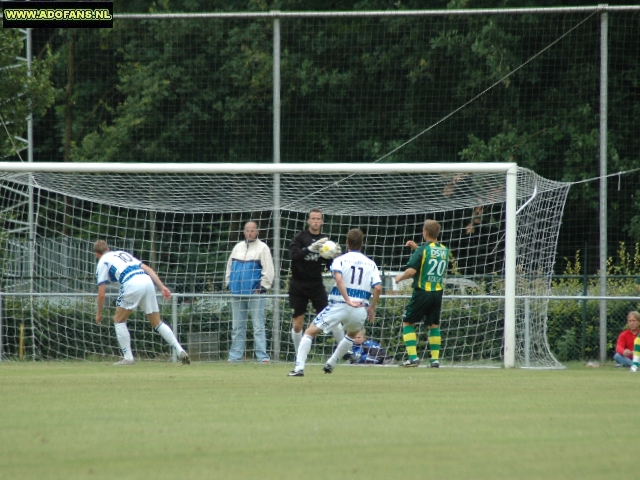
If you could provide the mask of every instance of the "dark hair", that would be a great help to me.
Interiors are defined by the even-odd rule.
[[[318,208],[312,208],[309,212],[307,218],[309,218],[311,213],[320,213],[322,217],[323,215],[322,210]]]
[[[347,234],[347,244],[350,249],[359,250],[362,246],[364,238],[364,234],[361,230],[356,228],[357,229],[351,229]]]

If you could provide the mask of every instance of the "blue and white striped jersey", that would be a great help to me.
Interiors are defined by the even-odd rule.
[[[375,262],[358,251],[350,251],[347,253],[339,256],[334,259],[331,267],[332,276],[336,272],[340,272],[348,294],[351,300],[356,301],[360,301],[368,306],[372,291],[372,288],[381,283],[380,273]],[[329,301],[334,302],[340,302],[344,303],[344,299],[335,285],[329,293]]]
[[[111,282],[123,284],[133,276],[147,273],[141,268],[142,262],[129,253],[122,251],[109,251],[104,253],[98,262],[96,273],[96,279],[98,285],[105,283]]]

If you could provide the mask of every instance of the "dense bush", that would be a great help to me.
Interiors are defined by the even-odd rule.
[[[585,359],[595,359],[599,357],[599,341],[600,334],[599,301],[564,301],[550,301],[548,311],[548,338],[551,350],[562,361]],[[622,242],[615,257],[610,257],[607,266],[607,296],[637,296],[637,288],[634,276],[640,274],[640,252],[638,243],[631,250]],[[618,334],[625,327],[627,312],[640,309],[638,301],[621,301],[607,301],[607,359],[613,355]],[[563,277],[556,278],[552,283],[552,295],[583,295],[584,281],[580,276],[583,271],[579,251],[573,260],[568,261]],[[599,296],[599,277],[590,275],[587,279],[587,295]]]
[[[22,344],[24,356],[31,359],[34,355],[38,359],[98,359],[108,357],[116,357],[120,355],[112,320],[114,307],[105,307],[102,325],[95,324],[95,296],[79,297],[33,297],[35,298],[5,296],[2,303],[3,353],[5,358],[20,358],[20,330],[22,324],[23,334]],[[224,331],[230,330],[230,312],[223,311],[217,313],[200,311],[189,306],[178,309],[179,340],[184,344],[189,340],[188,334]],[[145,315],[139,310],[131,315],[127,323],[130,331],[135,355],[139,358],[169,358],[170,350],[166,344],[150,325]],[[162,317],[167,324],[172,325],[172,305],[162,304],[160,308]],[[229,349],[225,335],[220,335],[217,350]]]

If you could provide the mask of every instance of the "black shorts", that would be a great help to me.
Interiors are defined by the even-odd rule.
[[[412,324],[421,323],[424,319],[426,325],[439,325],[441,312],[443,291],[426,291],[416,288],[413,293],[411,298],[407,306],[403,320],[404,323]]]
[[[328,304],[328,298],[323,282],[318,282],[308,283],[292,279],[290,280],[289,295],[289,301],[293,317],[297,317],[306,313],[308,302],[311,301],[316,314],[323,310]]]

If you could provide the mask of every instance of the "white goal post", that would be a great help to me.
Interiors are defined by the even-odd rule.
[[[96,185],[100,184],[100,175],[118,175],[118,181],[125,182],[124,178],[129,175],[143,175],[150,183],[144,188],[150,191],[174,175],[184,178],[209,176],[226,179],[214,182],[219,188],[206,187],[212,196],[232,199],[225,189],[244,188],[245,198],[253,197],[256,192],[238,179],[245,176],[273,176],[274,181],[260,188],[263,193],[263,210],[272,210],[273,248],[275,264],[281,266],[282,258],[279,246],[286,240],[280,233],[282,226],[281,209],[287,208],[306,213],[310,205],[316,205],[321,197],[325,204],[333,202],[336,219],[351,207],[340,208],[344,196],[334,196],[332,188],[357,176],[360,190],[353,192],[353,196],[381,197],[381,204],[386,202],[395,195],[406,198],[406,203],[410,203],[423,183],[425,191],[418,196],[425,207],[414,206],[415,214],[426,219],[429,213],[447,209],[441,205],[427,205],[429,197],[440,198],[436,202],[448,201],[452,196],[445,185],[445,196],[441,194],[443,182],[449,180],[450,185],[467,174],[472,178],[477,175],[489,174],[501,178],[503,187],[498,194],[501,198],[490,201],[503,203],[502,218],[494,221],[503,225],[503,233],[496,234],[499,242],[503,242],[503,260],[499,263],[503,276],[502,292],[496,295],[494,291],[480,292],[495,298],[502,297],[504,302],[503,323],[503,366],[510,369],[516,366],[517,275],[531,273],[520,269],[532,261],[518,262],[518,238],[524,234],[519,230],[517,214],[525,209],[542,190],[558,189],[558,203],[563,206],[568,186],[556,182],[550,187],[542,187],[542,183],[548,181],[513,163],[399,163],[395,164],[331,163],[326,164],[314,163],[289,164],[245,163],[240,164],[222,163],[161,163],[155,164],[143,163],[32,163],[0,162],[0,184],[10,191],[16,191],[15,185],[29,184],[29,189],[22,192],[27,196],[29,222],[34,221],[33,216],[45,207],[34,205],[33,189],[43,189],[75,198],[80,202],[94,201],[98,203],[107,203],[111,200],[106,196],[92,198],[93,194],[99,195],[85,179],[96,177]],[[480,201],[475,198],[481,193],[475,191],[487,182],[480,176],[481,180],[469,185],[469,197],[462,197],[463,206],[467,208]],[[16,198],[2,198],[2,215],[15,217],[21,215],[15,211]],[[299,179],[300,188],[297,192],[291,185],[285,194],[281,190],[280,175]],[[386,186],[380,184],[381,178],[402,177],[405,186],[400,190],[394,184],[382,193]],[[37,175],[48,173],[73,175],[62,182],[57,180],[50,183]],[[354,211],[352,215],[361,220],[368,215],[376,215],[379,208],[385,208],[370,201],[372,213]],[[290,198],[310,196],[309,203],[293,204]],[[34,243],[38,228],[32,228],[28,234],[30,244]],[[548,275],[548,260],[545,267],[534,267],[533,271]],[[184,199],[184,208],[187,212],[197,200]],[[549,242],[555,247],[559,225],[558,218],[555,234],[551,235]],[[273,339],[275,352],[280,353],[280,335]],[[93,227],[79,233],[79,237],[88,238],[92,233]],[[144,210],[152,208],[133,198],[132,202]],[[274,322],[280,322],[279,307],[274,307]],[[279,280],[274,287],[274,294],[279,295],[281,286]],[[115,208],[123,208],[123,200],[114,201]],[[544,214],[542,209],[529,218],[535,223],[535,216]],[[432,186],[424,180],[428,176],[435,178]],[[552,367],[559,366],[549,351]],[[421,180],[412,186],[412,175]],[[266,206],[264,199],[270,196],[273,201]],[[256,211],[259,207],[249,206],[248,211]],[[5,234],[11,235],[10,228],[5,226]],[[397,207],[388,206],[392,214]],[[541,349],[548,349],[548,345],[542,345]],[[162,177],[158,184],[152,183]],[[175,192],[177,187],[168,187]],[[158,202],[163,201],[160,194]],[[101,225],[94,229],[100,231]],[[351,218],[347,223],[355,222]],[[31,270],[36,269],[32,263]]]

